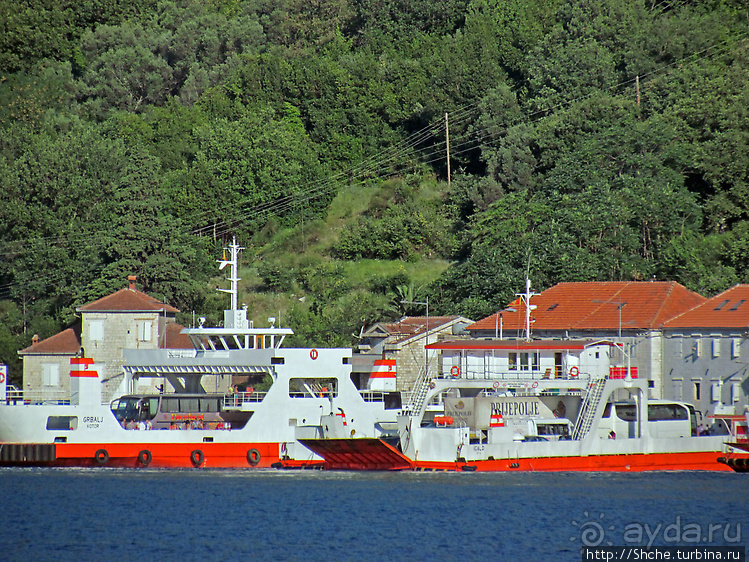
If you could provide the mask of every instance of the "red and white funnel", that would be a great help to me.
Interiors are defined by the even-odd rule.
[[[375,361],[367,385],[367,390],[380,391],[396,391],[396,359],[380,359]]]
[[[95,366],[92,358],[79,358],[75,357],[71,358],[70,385],[70,403],[73,405],[101,405],[101,385],[98,371],[103,365]]]

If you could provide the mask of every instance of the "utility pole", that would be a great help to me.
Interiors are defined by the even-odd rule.
[[[448,114],[446,111],[445,116],[446,138],[446,146],[447,168],[447,175],[448,189],[450,188],[451,178],[450,152],[449,143],[449,129],[448,118]]]
[[[639,76],[640,75],[636,76],[635,84],[636,88],[636,103],[638,110],[640,107],[640,91]]]

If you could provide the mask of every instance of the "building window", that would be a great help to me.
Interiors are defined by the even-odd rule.
[[[740,357],[741,338],[733,338],[732,341],[732,359],[736,359]]]
[[[701,342],[701,341],[698,337],[694,342],[692,348],[693,357],[698,358],[702,355]]]
[[[59,364],[55,363],[44,363],[42,366],[42,382],[43,386],[59,386]]]
[[[137,327],[137,336],[138,340],[144,342],[151,341],[152,337],[152,323],[149,321],[139,321]]]
[[[731,399],[732,403],[734,403],[739,402],[741,397],[740,394],[741,392],[740,383],[736,382],[733,382],[731,386]]]
[[[89,322],[89,339],[92,341],[102,341],[104,338],[104,324],[103,320],[93,320]]]
[[[717,338],[712,340],[712,358],[716,358],[720,356],[720,347],[721,343],[720,339]]]
[[[682,381],[673,381],[673,396],[675,400],[682,400],[683,398],[683,388]]]
[[[717,382],[713,382],[711,385],[711,402],[721,402],[721,385]]]
[[[700,382],[695,382],[694,385],[694,400],[698,402],[701,398],[701,393]]]

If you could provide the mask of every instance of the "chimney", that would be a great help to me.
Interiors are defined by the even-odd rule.
[[[136,291],[136,282],[137,276],[135,275],[129,275],[128,277],[129,285],[129,289],[134,291],[135,289]]]
[[[32,346],[38,344],[40,340],[40,338],[38,334],[34,334],[31,342]]]

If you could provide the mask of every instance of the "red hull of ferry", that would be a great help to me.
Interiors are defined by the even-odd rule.
[[[452,462],[424,461],[413,461],[391,445],[378,439],[300,439],[301,443],[318,455],[325,459],[324,468],[336,470],[388,470],[513,472],[607,471],[628,472],[678,470],[731,471],[730,467],[717,461],[721,454],[717,451],[606,455],[544,457]]]
[[[18,447],[14,453],[8,450],[2,455],[0,466],[92,467],[101,466],[123,468],[245,468],[268,468],[279,461],[279,443],[143,443],[139,444],[125,443],[74,444],[58,443],[53,445],[23,444],[2,444],[3,448]],[[35,448],[42,448],[53,453],[35,452]]]

